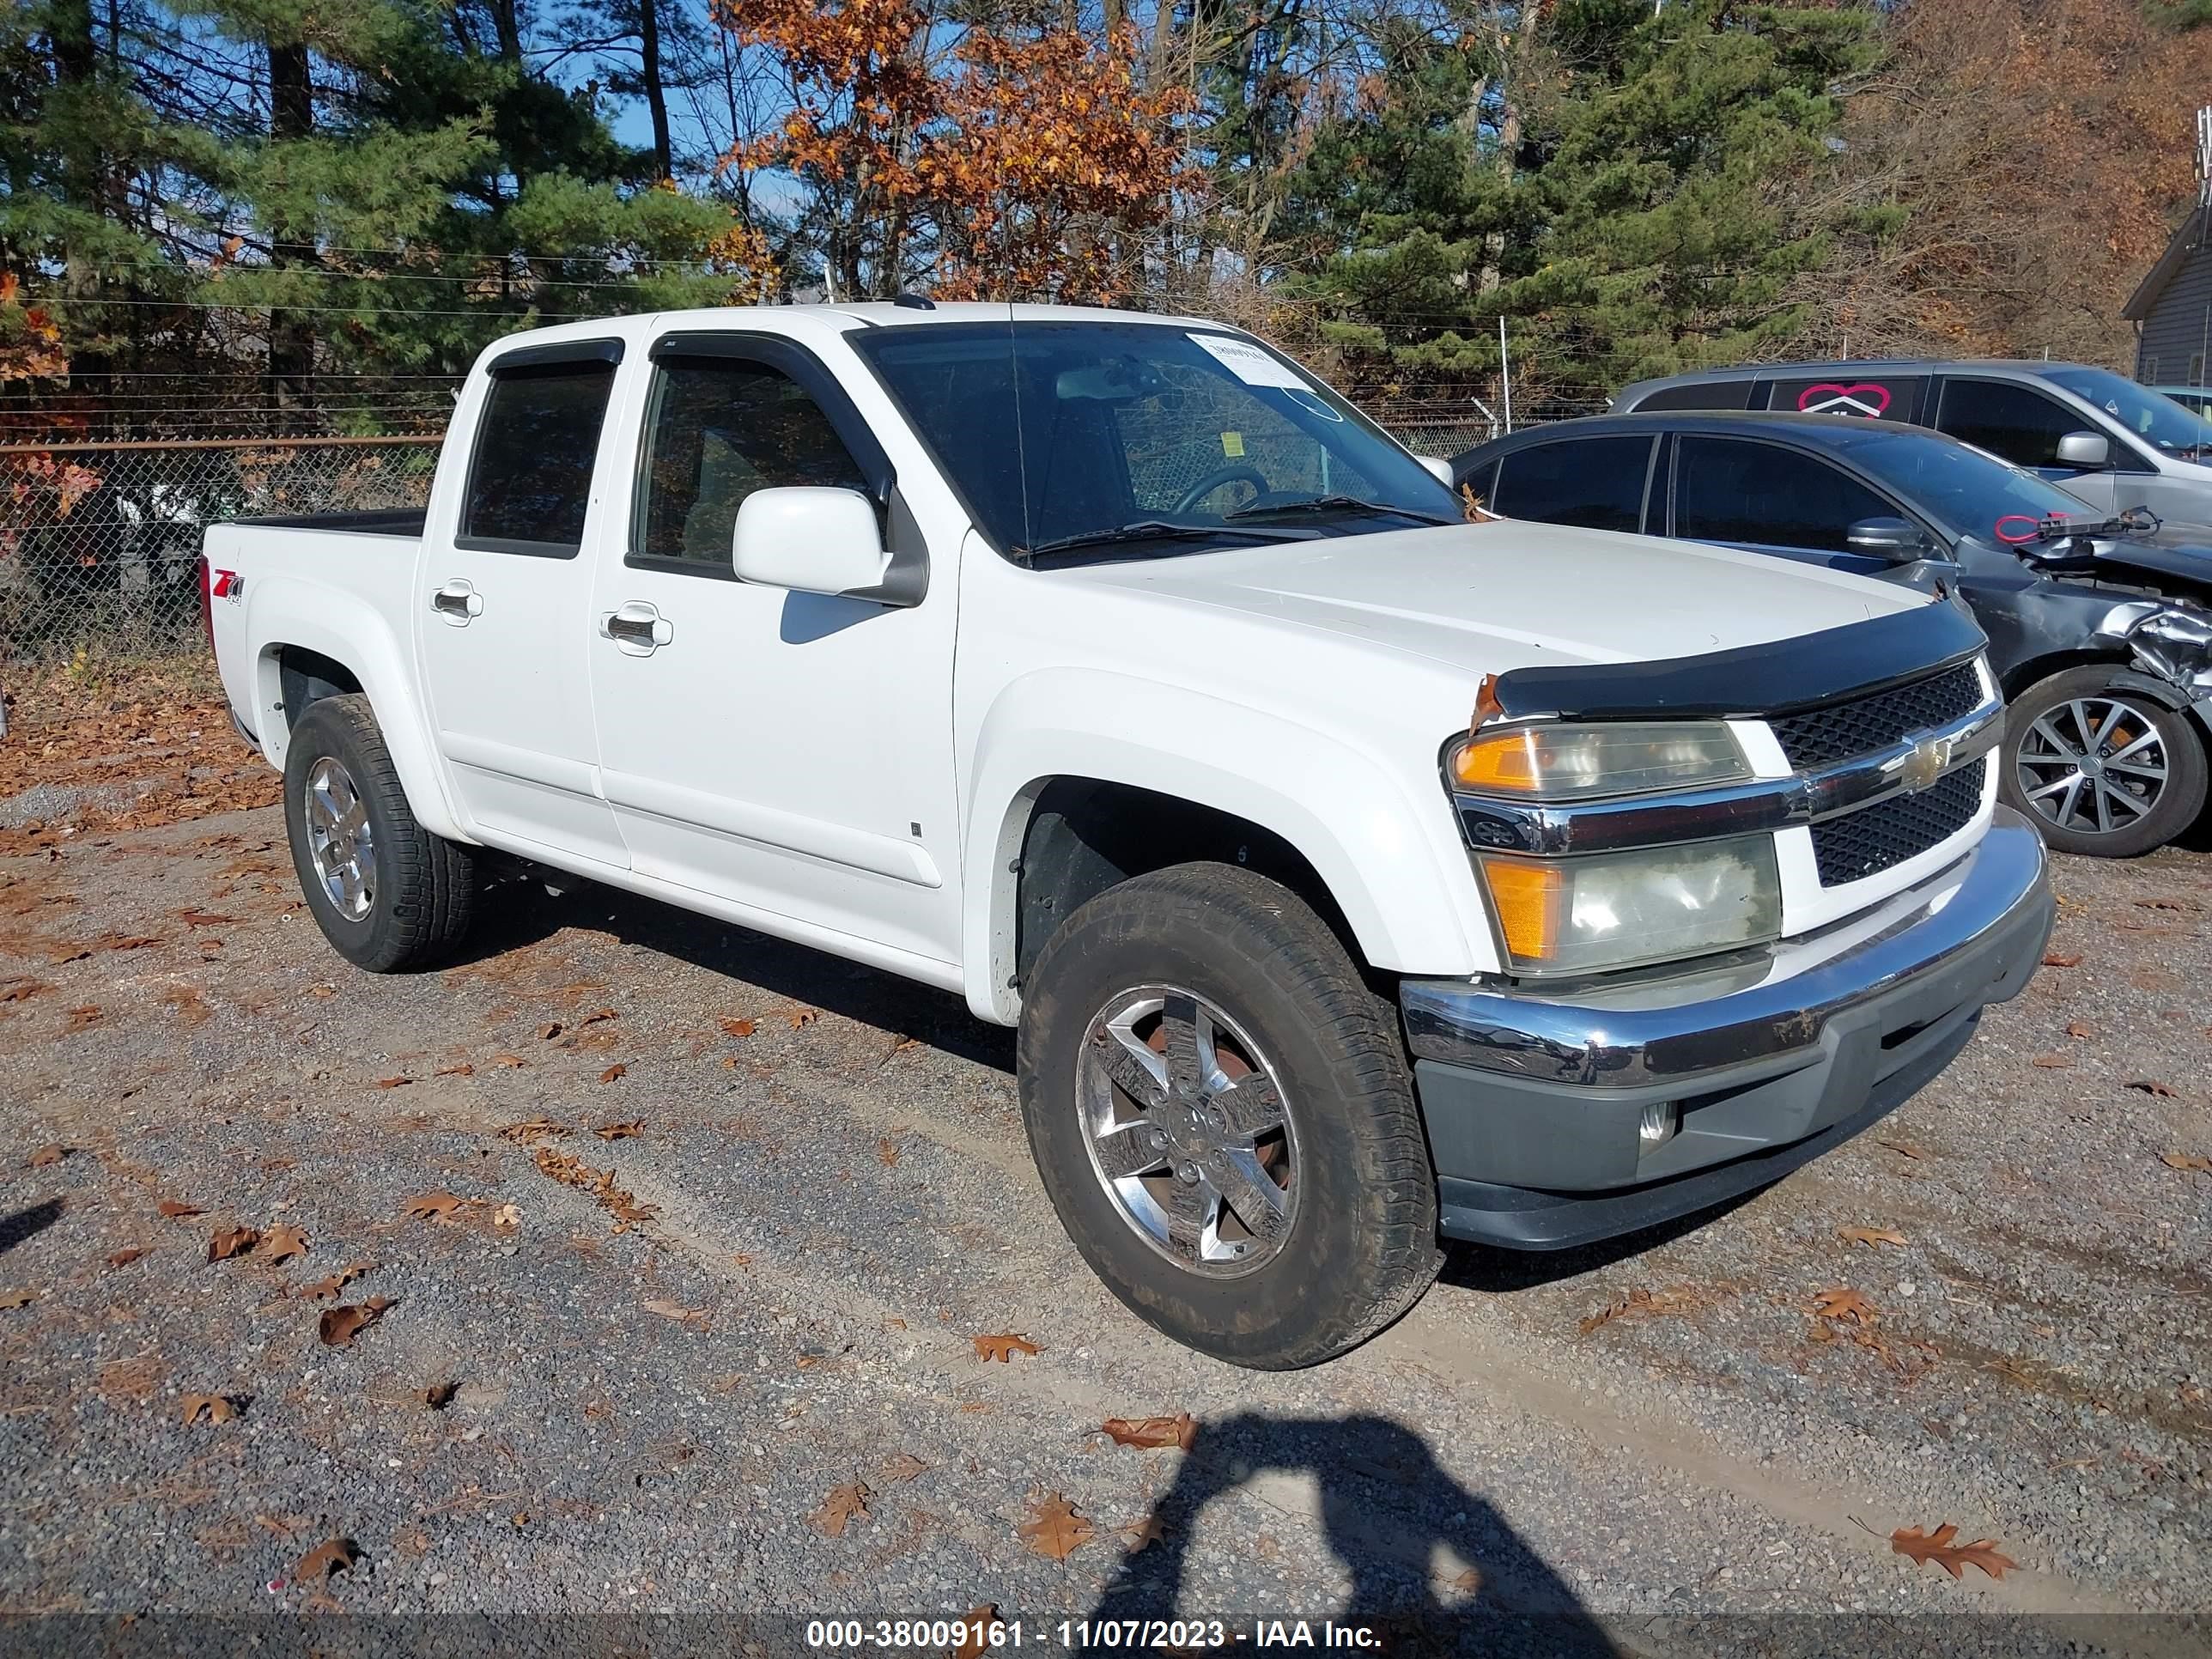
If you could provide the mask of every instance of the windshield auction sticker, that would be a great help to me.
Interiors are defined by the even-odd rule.
[[[1278,387],[1311,393],[1310,385],[1299,373],[1251,343],[1220,335],[1190,333],[1186,337],[1219,362],[1245,384],[1257,387]]]

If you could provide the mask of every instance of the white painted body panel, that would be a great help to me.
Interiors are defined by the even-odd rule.
[[[453,544],[471,441],[489,379],[480,363],[459,401],[421,541],[246,524],[210,530],[210,560],[245,577],[244,601],[215,605],[217,652],[230,701],[281,766],[287,718],[276,706],[276,649],[302,645],[349,666],[370,696],[416,811],[428,827],[960,991],[981,1018],[1013,1020],[1014,861],[1032,802],[1048,780],[1069,775],[1139,786],[1239,814],[1285,838],[1320,872],[1371,964],[1431,977],[1496,969],[1490,925],[1437,771],[1441,745],[1466,726],[1481,677],[1528,665],[1658,660],[1791,637],[1925,603],[1913,590],[1723,549],[1504,521],[1030,571],[992,550],[845,337],[854,329],[1008,313],[1003,306],[716,310],[572,325],[520,339],[620,338],[625,349],[601,443],[582,553],[571,560],[461,551]],[[653,341],[672,331],[739,329],[802,344],[840,380],[886,449],[931,557],[927,598],[905,610],[630,564],[623,557]],[[1810,906],[1863,908],[1914,879],[1927,854],[1837,900],[1791,881],[1790,931],[1813,925]],[[646,603],[670,623],[665,645],[634,654],[599,632],[607,611]],[[430,609],[433,590],[467,580],[484,603],[464,627]]]

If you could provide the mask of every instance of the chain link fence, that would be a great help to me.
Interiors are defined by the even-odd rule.
[[[414,507],[426,502],[440,440],[435,434],[396,437],[206,439],[0,446],[0,459],[50,458],[92,480],[68,505],[52,489],[17,490],[12,501],[0,495],[0,661],[34,665],[66,659],[81,648],[120,657],[154,656],[198,646],[198,557],[206,526],[239,516]],[[1449,458],[1497,434],[1500,423],[1471,413],[1467,419],[1382,408],[1379,422],[1417,454]]]

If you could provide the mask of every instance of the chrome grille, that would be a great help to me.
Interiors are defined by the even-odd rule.
[[[1823,886],[1839,885],[1875,875],[1923,852],[1964,828],[1972,819],[1981,802],[1989,763],[1985,757],[1957,769],[1925,790],[1894,797],[1813,825],[1811,832],[1819,880]]]
[[[1856,698],[1794,714],[1774,717],[1769,722],[1790,765],[1800,769],[1821,768],[1894,744],[1910,732],[1936,727],[1966,716],[1984,701],[1977,665],[1970,661],[1928,678]]]

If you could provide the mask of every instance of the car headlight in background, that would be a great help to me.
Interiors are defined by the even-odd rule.
[[[1539,724],[1475,732],[1456,741],[1446,756],[1446,771],[1455,790],[1533,800],[1566,800],[1638,794],[1749,781],[1754,775],[1731,729],[1719,721],[1674,721],[1581,726]]]
[[[1780,884],[1771,836],[1754,835],[1677,846],[1571,858],[1543,859],[1484,852],[1474,855],[1512,971],[1523,974],[1587,973],[1698,956],[1778,938],[1781,921]]]

